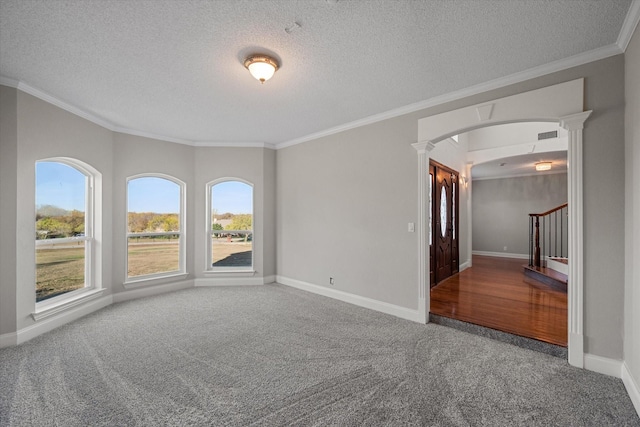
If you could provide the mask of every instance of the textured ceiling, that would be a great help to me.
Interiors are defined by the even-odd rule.
[[[534,153],[493,160],[485,163],[473,166],[472,171],[472,177],[474,180],[481,179],[487,179],[535,175],[550,173],[567,173],[567,151],[558,151],[556,152]],[[552,169],[547,172],[535,172],[535,164],[539,162],[552,162]]]
[[[440,0],[418,1],[343,0],[269,1],[140,0],[124,1],[84,0],[51,1],[0,0],[0,75],[39,90],[107,122],[115,129],[156,135],[181,141],[200,142],[285,144],[330,129],[567,58],[616,44],[632,0]],[[281,61],[281,68],[271,80],[261,86],[242,66],[243,59],[251,53],[271,53]],[[284,30],[296,22],[301,26],[288,33]]]

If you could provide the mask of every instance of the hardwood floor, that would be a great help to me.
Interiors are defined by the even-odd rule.
[[[454,276],[450,277],[431,289],[431,313],[558,345],[567,347],[567,294],[524,276],[523,269],[523,260],[480,256],[473,256],[473,266]]]

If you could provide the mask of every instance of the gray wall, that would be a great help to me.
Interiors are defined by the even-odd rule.
[[[336,289],[412,309],[417,309],[418,234],[407,232],[407,222],[417,222],[417,154],[410,144],[417,141],[417,119],[471,105],[583,77],[585,78],[585,108],[595,111],[584,127],[585,352],[620,360],[623,355],[624,193],[624,65],[623,55],[616,56],[424,110],[332,135],[272,153],[260,148],[263,156],[246,155],[251,166],[261,170],[265,186],[261,194],[265,219],[275,211],[277,250],[276,257],[265,257],[272,264],[275,262],[279,275],[327,287],[329,275],[336,278]],[[122,159],[115,157],[116,148],[124,139],[110,131],[17,90],[2,89],[3,124],[9,122],[8,128],[2,130],[2,222],[15,218],[15,223],[1,225],[11,235],[11,227],[15,225],[15,241],[1,239],[2,254],[16,252],[15,268],[3,262],[3,276],[7,266],[8,278],[2,278],[0,321],[3,333],[11,333],[32,325],[34,264],[33,222],[34,222],[34,161],[50,156],[68,156],[83,160],[103,173],[105,239],[103,243],[103,283],[109,292],[119,289],[121,279],[111,275],[120,261],[112,262],[112,258],[121,257],[122,245],[113,245],[116,231],[112,219],[116,217],[123,201],[122,191],[111,188],[123,175],[136,172],[133,167],[116,165]],[[224,168],[217,158],[218,149],[193,149],[194,188],[186,190],[200,200],[203,182],[220,172],[208,174],[208,169]],[[118,147],[118,152],[134,152],[147,143],[140,138],[125,138],[132,142],[132,148]],[[198,274],[198,240],[203,234],[193,231],[194,270]],[[177,149],[181,159],[185,154],[181,148],[168,148],[169,156],[161,152],[152,155],[168,160]],[[276,246],[276,242],[269,242],[265,223],[263,252],[267,253]],[[198,216],[204,214],[194,201],[194,231],[200,222]],[[260,274],[268,274],[274,266],[262,265]],[[275,193],[277,202],[275,206],[265,199]],[[16,111],[15,131],[13,129],[12,109]],[[237,167],[223,174],[238,175]],[[189,175],[182,166],[175,173]],[[235,164],[242,164],[244,150]],[[267,189],[267,182],[277,185]],[[14,163],[5,170],[5,163]]]
[[[625,122],[626,134],[626,147],[625,166],[626,172],[625,243],[625,309],[624,359],[636,385],[640,385],[640,119],[640,27],[637,27],[634,35],[626,51],[625,60],[626,118]]]
[[[17,221],[17,207],[14,202],[17,198],[17,90],[0,85],[0,224],[0,334],[6,334],[16,331],[16,304],[17,292],[16,249],[18,245],[17,235],[15,226]]]
[[[186,266],[189,280],[201,276],[204,269],[205,201],[205,183],[224,175],[241,177],[255,184],[255,202],[257,245],[255,259],[258,277],[275,276],[275,154],[273,150],[261,148],[199,148],[114,132],[16,89],[0,85],[0,231],[4,237],[0,241],[0,335],[14,334],[34,324],[31,314],[35,311],[35,254],[34,233],[35,211],[35,161],[51,157],[69,157],[83,161],[102,174],[102,195],[101,199],[102,233],[96,246],[101,253],[101,263],[96,268],[106,295],[127,294],[123,284],[126,273],[126,178],[143,173],[160,173],[170,175],[186,183],[187,190],[186,237]],[[146,287],[172,282],[176,279],[155,279],[139,285]]]
[[[112,238],[114,250],[112,270],[113,270],[113,293],[125,291],[123,284],[126,278],[126,265],[127,243],[126,237],[127,223],[126,211],[127,207],[126,192],[127,180],[130,176],[146,173],[156,173],[168,175],[186,183],[186,231],[183,235],[186,240],[186,270],[190,273],[188,278],[194,278],[193,257],[194,252],[193,235],[196,227],[195,222],[195,199],[200,195],[196,193],[194,186],[193,147],[136,136],[118,133],[114,133],[113,156],[115,160],[113,168],[113,229]],[[175,277],[145,281],[141,285],[159,284],[175,281]]]
[[[472,216],[473,228],[473,235],[472,242],[474,251],[502,252],[527,255],[529,250],[529,213],[539,213],[547,211],[567,202],[567,173],[496,179],[478,180],[473,180]]]
[[[101,280],[108,293],[112,282],[112,242],[111,238],[112,224],[113,132],[23,92],[18,91],[17,102],[18,137],[17,176],[17,196],[15,200],[17,215],[15,226],[17,238],[16,253],[17,281],[11,285],[17,287],[17,301],[16,305],[17,329],[22,329],[34,323],[30,315],[35,309],[34,289],[35,285],[35,247],[34,238],[35,204],[34,190],[35,186],[35,161],[51,157],[68,157],[77,159],[90,165],[102,174],[102,210],[103,236],[96,246],[102,253],[102,264],[96,268],[102,271]],[[12,202],[3,199],[3,206]]]
[[[585,352],[615,359],[622,359],[622,318],[624,287],[624,191],[620,183],[624,182],[624,171],[620,166],[624,161],[624,57],[620,55],[463,99],[282,149],[277,151],[277,209],[278,275],[322,286],[328,286],[328,276],[337,277],[335,289],[412,309],[417,308],[418,241],[416,233],[407,233],[407,222],[417,222],[417,155],[409,145],[417,140],[417,120],[424,117],[584,77],[585,81],[585,110],[595,110],[584,128],[584,162]]]
[[[417,310],[418,275],[417,268],[418,235],[407,231],[407,222],[417,222],[418,155],[410,143],[415,142],[418,121],[413,118],[400,118],[371,125],[277,151],[277,191],[278,275],[317,285],[329,286],[329,276],[335,279],[334,289]]]
[[[202,226],[197,227],[194,238],[194,272],[199,279],[207,276],[204,272],[206,267],[205,256],[206,239],[205,196],[207,183],[222,178],[239,178],[252,183],[254,187],[254,268],[257,277],[266,277],[275,275],[275,261],[272,255],[275,251],[275,243],[273,227],[275,203],[274,199],[275,183],[274,167],[275,157],[273,150],[260,148],[194,148],[194,154],[195,186],[194,190],[196,194],[194,202],[195,223]]]

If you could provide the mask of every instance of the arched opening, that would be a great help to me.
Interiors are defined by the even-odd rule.
[[[567,236],[566,209],[557,211],[549,217],[543,217],[541,231],[544,267],[538,269],[528,268],[531,250],[529,213],[545,212],[566,204],[568,191],[567,172],[567,132],[556,124],[548,122],[527,122],[488,126],[458,135],[456,144],[443,142],[430,152],[431,163],[439,161],[448,154],[449,161],[453,161],[457,155],[470,172],[461,183],[462,199],[467,208],[462,210],[463,221],[462,234],[468,235],[466,250],[461,251],[461,268],[451,277],[430,282],[430,313],[434,322],[448,322],[452,319],[540,341],[540,344],[529,344],[552,354],[560,355],[567,352],[555,346],[567,347],[567,308],[566,273],[551,269],[556,266],[546,256],[552,254],[567,262]],[[436,265],[441,258],[430,256],[430,272],[438,272],[441,267]],[[551,170],[537,171],[535,165],[541,161],[550,161]],[[525,346],[528,340],[518,339]]]
[[[186,186],[183,182],[165,174],[143,174],[128,178],[127,183],[127,271],[125,282],[132,283],[185,273],[185,198]]]
[[[206,270],[222,272],[239,271],[250,271],[253,267],[253,244],[254,240],[253,223],[253,184],[237,178],[224,178],[212,182],[207,185],[207,263]]]
[[[421,317],[427,323],[429,306],[428,281],[429,261],[427,255],[427,234],[424,230],[429,219],[427,195],[427,167],[431,151],[440,143],[450,137],[475,129],[499,124],[536,121],[557,123],[568,132],[568,158],[569,170],[568,175],[569,231],[569,257],[572,261],[569,267],[568,302],[568,356],[570,364],[580,367],[584,367],[583,305],[582,200],[582,128],[591,111],[583,112],[583,78],[573,81],[447,112],[419,120],[419,142],[413,145],[418,152],[420,217],[419,272],[418,300]]]
[[[101,174],[91,166],[79,160],[65,157],[57,157],[39,160],[35,164],[35,292],[36,310],[33,316],[39,318],[43,317],[54,308],[77,298],[83,298],[102,289],[99,271],[101,255],[100,242],[102,238],[101,195]]]

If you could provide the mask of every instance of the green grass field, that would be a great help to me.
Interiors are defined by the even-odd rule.
[[[82,288],[85,282],[84,273],[84,243],[70,243],[54,245],[39,246],[36,251],[36,301],[41,301],[68,292]],[[177,240],[173,241],[164,240],[159,242],[148,242],[136,243],[132,241],[128,249],[128,277],[134,277],[163,272],[177,271],[179,267],[179,245]],[[221,260],[232,258],[234,254],[245,253],[253,248],[251,242],[245,242],[241,239],[235,239],[231,242],[221,239],[214,239],[212,254],[213,262],[218,264]],[[251,266],[249,256],[248,265],[244,261],[237,266]]]
[[[128,276],[132,277],[179,270],[179,242],[177,240],[170,242],[164,242],[130,243],[128,249]]]
[[[49,248],[37,248],[36,253],[36,301],[40,301],[64,293],[79,289],[83,287],[85,282],[84,273],[84,245],[77,246],[65,245],[65,246]]]

